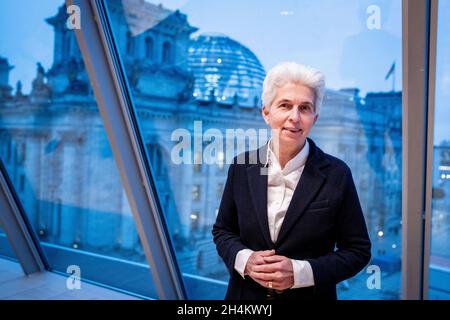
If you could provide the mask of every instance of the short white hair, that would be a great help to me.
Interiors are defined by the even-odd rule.
[[[308,66],[303,65],[293,62],[285,62],[278,64],[269,71],[266,76],[263,83],[262,104],[269,110],[276,94],[276,90],[288,83],[296,83],[304,85],[314,91],[315,95],[315,99],[314,103],[315,113],[319,114],[325,91],[325,76],[320,71]]]

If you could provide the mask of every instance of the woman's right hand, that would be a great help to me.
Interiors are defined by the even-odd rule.
[[[253,252],[250,256],[248,260],[244,271],[244,275],[249,275],[251,278],[251,274],[253,270],[253,267],[257,265],[261,265],[266,263],[264,259],[264,257],[272,256],[275,255],[275,251],[273,248],[272,250],[258,251]]]

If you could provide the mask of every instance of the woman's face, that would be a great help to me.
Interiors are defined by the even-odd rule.
[[[288,83],[277,89],[275,97],[269,110],[263,106],[262,114],[266,122],[272,129],[272,138],[278,140],[280,148],[286,149],[293,149],[302,147],[311,129],[318,117],[315,113],[315,108],[314,104],[315,98],[315,94],[313,90],[304,85],[293,83]]]

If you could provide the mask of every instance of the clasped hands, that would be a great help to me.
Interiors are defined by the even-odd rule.
[[[274,289],[279,291],[291,288],[294,284],[294,279],[293,266],[291,261],[289,258],[275,254],[275,250],[256,251],[252,253],[247,261],[244,274],[249,276],[256,282],[266,288]]]

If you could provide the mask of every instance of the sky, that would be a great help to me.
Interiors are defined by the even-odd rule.
[[[444,140],[450,141],[450,35],[450,0],[445,0],[443,1],[439,1],[439,11],[437,45],[436,70],[436,94],[435,98],[436,102],[435,111],[435,145]]]
[[[397,60],[396,67],[397,78],[396,89],[401,90],[401,0],[368,1],[360,0],[262,0],[229,0],[225,1],[209,0],[170,0],[160,2],[172,10],[177,8],[188,16],[188,21],[194,26],[199,28],[198,33],[209,32],[218,32],[223,33],[240,42],[253,51],[267,70],[282,61],[294,61],[312,66],[326,73],[328,88],[338,89],[346,87],[359,87],[363,94],[368,91],[388,91],[392,89],[392,81],[384,79],[393,62]],[[366,23],[369,16],[365,11],[370,4],[376,4],[380,9],[381,29],[369,30]]]
[[[198,0],[165,0],[156,2],[172,10],[178,9],[188,17],[188,22],[199,29],[195,35],[207,32],[217,32],[225,34],[244,45],[254,52],[266,70],[283,61],[293,61],[309,65],[319,69],[325,74],[328,88],[335,89],[354,87],[360,88],[362,97],[368,92],[392,91],[394,77],[384,80],[395,60],[395,90],[402,90],[401,65],[401,0]],[[7,57],[10,63],[15,66],[10,75],[10,84],[14,86],[18,79],[22,80],[24,92],[28,92],[36,69],[36,62],[40,61],[46,70],[51,67],[53,56],[53,30],[43,19],[54,15],[63,1],[53,0],[21,0],[19,1],[0,1],[0,56]],[[439,20],[440,35],[440,52],[448,52],[438,56],[436,104],[436,142],[440,143],[444,138],[450,140],[450,126],[447,125],[450,112],[448,108],[450,79],[449,56],[450,43],[443,34],[450,34],[450,17]],[[440,1],[441,11],[448,16],[450,10],[449,1]]]

